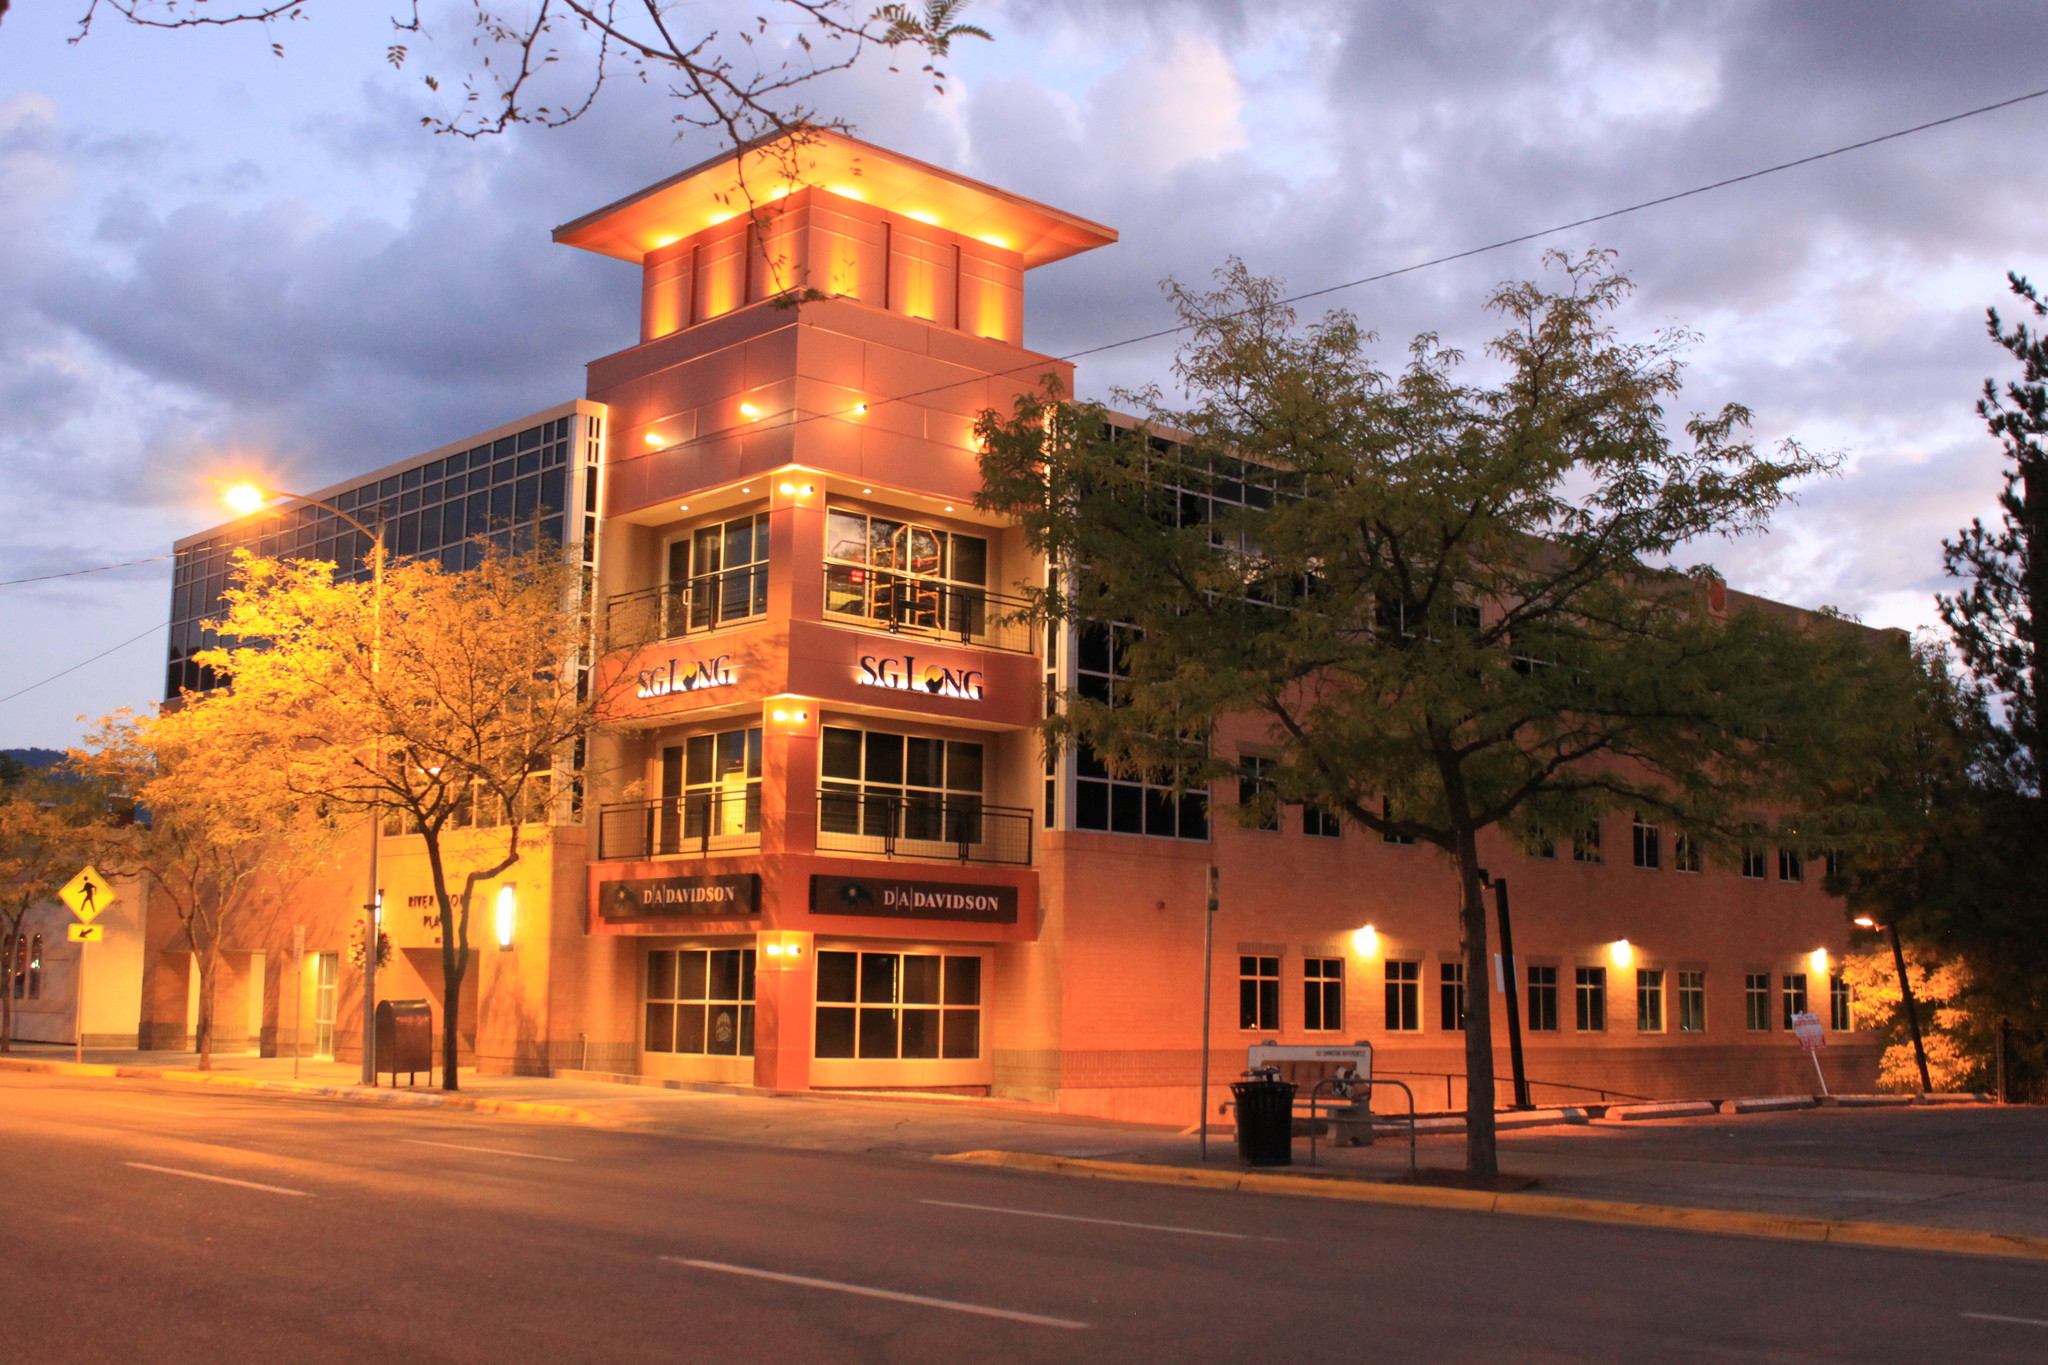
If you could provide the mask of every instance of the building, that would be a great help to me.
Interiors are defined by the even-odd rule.
[[[1175,1122],[1194,1118],[1207,868],[1220,869],[1213,1007],[1216,1079],[1236,1074],[1246,1042],[1372,1039],[1383,1071],[1412,1080],[1426,1105],[1461,1103],[1463,1001],[1504,998],[1461,977],[1452,875],[1441,858],[1287,807],[1271,828],[1242,828],[1228,814],[1233,790],[1179,798],[1041,748],[1034,731],[1048,688],[1113,688],[1116,657],[1100,633],[1035,634],[1005,619],[1021,587],[1044,579],[1016,529],[977,511],[973,419],[1072,367],[1022,347],[1026,273],[1117,239],[1109,228],[834,133],[801,144],[719,157],[555,230],[556,241],[638,266],[644,285],[639,342],[589,364],[587,396],[322,492],[344,510],[381,509],[400,553],[467,554],[462,537],[536,516],[595,572],[605,611],[652,642],[602,662],[633,680],[612,731],[590,747],[585,806],[507,878],[500,946],[482,950],[463,1042],[482,1068],[592,1072],[791,1089],[940,1089],[1042,1102],[1071,1112]],[[1544,1100],[1807,1089],[1812,1069],[1786,1026],[1808,1007],[1837,1025],[1836,1086],[1872,1084],[1876,1046],[1853,1034],[1831,968],[1848,928],[1795,849],[1757,850],[1738,867],[1702,866],[1665,831],[1611,818],[1597,838],[1543,860],[1489,845],[1486,858],[1514,884],[1530,1075]],[[310,962],[298,975],[241,971],[247,1012],[273,1031],[297,1001],[320,1051],[349,1056],[361,985],[341,956],[365,888],[342,872],[247,930],[237,961],[276,953],[295,922],[307,925]],[[311,511],[223,527],[181,542],[169,683],[188,686],[233,543],[356,563],[365,547]],[[439,962],[422,861],[402,837],[385,843],[384,916],[402,960],[380,977],[381,994],[438,997]],[[174,1045],[188,989],[170,940],[158,937],[143,1036]],[[1226,730],[1221,740],[1255,757],[1260,736]]]

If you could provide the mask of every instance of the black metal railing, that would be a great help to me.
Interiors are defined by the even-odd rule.
[[[761,800],[757,784],[744,791],[695,791],[678,796],[600,806],[597,823],[596,858],[600,860],[628,859],[682,855],[701,856],[760,848]]]
[[[868,627],[896,633],[1022,652],[1034,649],[1035,632],[1023,615],[1028,602],[975,586],[831,562],[825,566],[825,612],[832,617],[855,619]]]
[[[611,596],[607,603],[607,629],[613,642],[621,645],[672,638],[711,631],[761,617],[766,612],[767,568],[765,562]]]
[[[986,805],[979,798],[953,793],[885,793],[851,787],[826,786],[819,792],[819,849],[858,852],[905,858],[1019,865],[1032,864],[1035,815],[1028,809]]]

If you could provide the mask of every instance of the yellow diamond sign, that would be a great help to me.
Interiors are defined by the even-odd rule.
[[[86,866],[58,892],[59,897],[81,922],[91,922],[117,899],[108,882],[94,867]]]

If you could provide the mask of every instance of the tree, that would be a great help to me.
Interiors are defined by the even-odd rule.
[[[1749,414],[1737,405],[1686,422],[1683,444],[1667,438],[1661,404],[1680,390],[1679,333],[1624,343],[1605,320],[1629,290],[1605,253],[1554,259],[1568,281],[1558,294],[1526,282],[1499,287],[1489,304],[1509,324],[1488,349],[1504,376],[1491,386],[1459,381],[1460,355],[1424,334],[1398,377],[1372,368],[1357,321],[1341,312],[1300,328],[1278,285],[1231,264],[1217,293],[1172,292],[1191,338],[1175,367],[1191,405],[1169,411],[1154,393],[1135,395],[1150,423],[1126,432],[1093,406],[1028,397],[1010,418],[982,417],[984,506],[1019,518],[1031,543],[1065,571],[1035,609],[1053,620],[1113,624],[1130,686],[1109,700],[1069,694],[1044,725],[1049,743],[1083,743],[1114,769],[1198,789],[1244,770],[1212,741],[1219,721],[1237,716],[1273,751],[1262,803],[1313,803],[1369,831],[1435,846],[1456,868],[1466,980],[1490,978],[1479,835],[1495,827],[1524,842],[1572,835],[1602,809],[1632,809],[1703,838],[1733,836],[1760,813],[1794,808],[1855,773],[1906,653],[1837,618],[1724,600],[1712,571],[1678,572],[1651,564],[1698,540],[1760,530],[1796,481],[1829,464],[1792,444],[1767,457],[1739,439]],[[1495,1174],[1492,1017],[1475,1008],[1466,1022],[1468,1172]]]
[[[958,37],[991,38],[985,30],[960,20],[969,0],[923,0],[922,5],[886,4],[865,13],[847,0],[760,0],[734,31],[702,30],[694,21],[678,24],[678,6],[657,0],[547,0],[511,6],[496,0],[469,0],[468,42],[455,48],[472,58],[450,79],[445,66],[422,73],[423,84],[438,95],[446,81],[462,90],[456,113],[420,119],[430,130],[474,138],[503,132],[517,124],[562,127],[587,113],[606,84],[616,79],[666,80],[679,103],[678,124],[724,133],[735,145],[791,133],[812,125],[844,127],[800,103],[804,86],[822,77],[852,68],[872,48],[922,52],[922,73],[943,91],[946,75],[938,66]],[[335,7],[315,0],[255,0],[238,6],[206,4],[206,0],[86,0],[74,42],[85,39],[103,12],[134,26],[168,30],[254,24],[267,30]],[[394,4],[386,60],[396,69],[413,60],[415,44],[434,40],[417,2]]]
[[[291,887],[327,851],[333,831],[316,806],[286,787],[280,752],[238,745],[233,737],[246,730],[236,696],[221,692],[190,696],[143,718],[124,710],[104,719],[70,760],[75,769],[102,784],[112,797],[144,813],[141,819],[98,826],[94,856],[104,872],[141,879],[153,901],[170,906],[183,928],[200,980],[195,1041],[199,1070],[211,1070],[219,977],[224,950],[249,911]]]
[[[1972,972],[1968,962],[1927,947],[1917,947],[1907,955],[1914,1000],[1923,1016],[1924,1048],[1934,1091],[1956,1091],[1989,1087],[1989,1038],[1980,1016],[1970,1007]],[[1894,958],[1888,946],[1846,954],[1839,968],[1852,993],[1855,1028],[1876,1031],[1885,1045],[1880,1061],[1879,1081],[1888,1089],[1913,1092],[1921,1089],[1920,1071],[1903,1013],[1904,1003]]]
[[[37,904],[53,899],[59,889],[85,865],[93,840],[88,828],[100,813],[89,788],[80,784],[60,782],[0,754],[11,767],[0,765],[0,1052],[12,1050],[15,963],[27,913]]]
[[[580,745],[628,674],[586,672],[590,647],[581,573],[547,545],[509,551],[492,544],[476,569],[451,574],[432,559],[394,563],[383,571],[381,601],[373,583],[336,581],[331,563],[241,559],[221,631],[237,643],[199,657],[231,680],[241,747],[280,755],[284,785],[296,796],[387,820],[386,828],[422,838],[441,928],[443,1088],[458,1089],[460,990],[467,971],[475,890],[518,864],[555,802],[575,799],[567,785]]]

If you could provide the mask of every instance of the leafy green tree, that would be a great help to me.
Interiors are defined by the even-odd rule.
[[[58,890],[85,865],[94,847],[91,829],[102,813],[95,789],[81,783],[60,781],[0,754],[0,1052],[12,1050],[14,1002],[14,966],[26,916],[35,905],[54,899]]]
[[[1239,717],[1274,754],[1265,801],[1319,805],[1370,831],[1435,846],[1456,869],[1466,980],[1491,978],[1479,836],[1497,827],[1524,841],[1571,834],[1604,809],[1638,809],[1699,836],[1732,835],[1761,811],[1795,808],[1858,776],[1907,654],[1855,625],[1729,595],[1708,569],[1681,573],[1660,562],[1695,541],[1760,531],[1795,483],[1830,464],[1791,443],[1766,456],[1740,438],[1749,414],[1734,404],[1668,435],[1663,404],[1680,392],[1682,332],[1624,342],[1606,320],[1630,287],[1604,252],[1556,261],[1566,285],[1505,284],[1489,300],[1506,325],[1488,349],[1498,381],[1462,380],[1460,355],[1424,334],[1397,375],[1374,368],[1357,321],[1341,312],[1301,327],[1277,286],[1233,262],[1216,293],[1172,291],[1191,338],[1175,368],[1189,405],[1175,410],[1142,393],[1148,425],[1120,431],[1094,406],[1034,398],[982,419],[984,506],[1014,516],[1063,574],[1036,605],[1057,621],[1115,622],[1131,684],[1113,703],[1069,694],[1044,725],[1050,743],[1085,743],[1117,772],[1151,774],[1197,789],[1241,770],[1212,740],[1223,718]],[[1469,1173],[1495,1174],[1492,1014],[1474,1008],[1465,1025]]]

